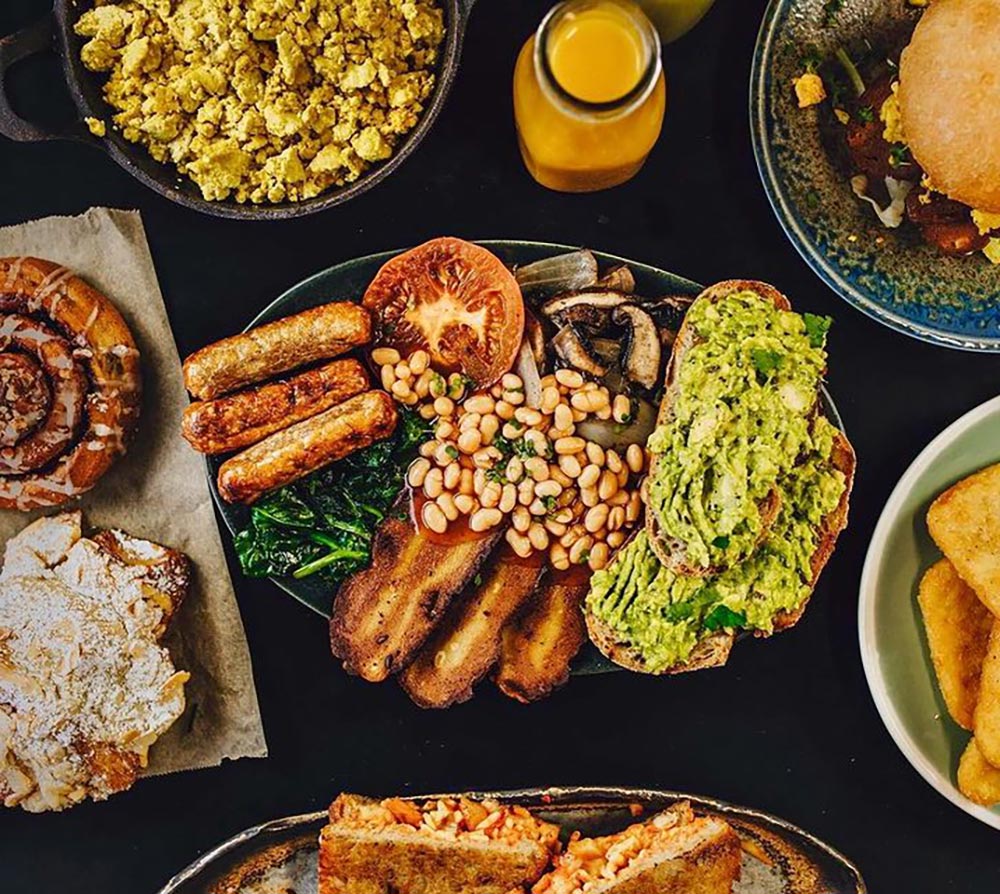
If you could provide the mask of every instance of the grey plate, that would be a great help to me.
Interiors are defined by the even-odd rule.
[[[380,267],[400,251],[390,251],[348,261],[313,275],[281,295],[248,324],[249,329],[323,303],[338,300],[359,300]],[[625,263],[636,276],[636,294],[652,296],[671,294],[696,295],[702,290],[702,286],[678,275],[644,264],[605,253],[594,252],[602,267]],[[480,242],[509,265],[521,265],[577,248],[561,244],[508,240],[487,240]],[[329,618],[335,589],[317,579],[297,580],[289,577],[271,578],[277,586],[319,614]],[[215,482],[221,459],[207,458],[210,488],[227,526],[234,535],[248,524],[249,509],[226,503],[219,497]],[[576,673],[601,672],[618,668],[591,649],[587,649],[574,667]],[[823,389],[822,395],[826,414],[837,427],[844,431],[842,420],[828,393]]]
[[[890,51],[903,44],[921,12],[902,0],[844,0],[828,23],[823,23],[829,0],[771,0],[763,20],[753,60],[750,94],[751,133],[759,171],[771,205],[791,242],[817,275],[847,302],[890,328],[939,345],[975,351],[1000,351],[1000,269],[981,255],[951,259],[925,244],[908,222],[895,231],[883,228],[870,208],[853,194],[849,181],[851,170],[838,151],[838,130],[828,103],[807,109],[798,109],[791,81],[803,71],[802,57],[806,47],[814,46],[824,59],[843,46],[856,61]]]
[[[842,854],[795,826],[770,815],[707,798],[660,790],[582,787],[538,789],[496,793],[469,793],[473,798],[493,798],[526,806],[541,818],[560,825],[566,835],[577,829],[590,836],[615,833],[634,821],[629,805],[641,804],[647,816],[679,800],[688,800],[699,813],[719,815],[727,820],[744,840],[752,842],[767,856],[770,865],[744,853],[742,877],[733,894],[866,894],[867,888],[858,869]],[[168,882],[157,894],[313,894],[317,891],[316,870],[317,835],[327,819],[325,811],[277,820],[250,828],[208,852]]]

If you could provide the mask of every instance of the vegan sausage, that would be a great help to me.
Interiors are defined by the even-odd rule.
[[[182,434],[195,450],[210,455],[236,451],[255,443],[281,429],[316,415],[366,390],[370,386],[363,364],[353,358],[334,361],[283,380],[213,400],[192,403],[185,411],[182,424]]]
[[[348,301],[323,305],[222,340],[195,352],[183,364],[184,381],[188,391],[198,399],[208,400],[320,360],[330,359],[371,340],[371,321],[367,309]]]

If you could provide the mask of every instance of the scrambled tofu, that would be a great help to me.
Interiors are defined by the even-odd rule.
[[[805,108],[822,103],[826,99],[827,95],[823,81],[819,74],[812,72],[807,72],[792,81],[798,102],[799,108]]]
[[[445,32],[443,10],[432,0],[97,0],[97,5],[79,18],[75,32],[88,39],[81,51],[82,62],[92,71],[109,73],[103,95],[114,109],[113,124],[128,141],[143,145],[158,162],[171,163],[198,185],[205,199],[260,203],[294,202],[315,197],[327,189],[352,182],[374,164],[390,157],[404,136],[417,124],[435,84],[434,71]]]
[[[906,142],[903,130],[898,94],[900,82],[896,81],[892,85],[892,92],[882,105],[879,111],[879,116],[884,126],[883,137],[889,144],[905,144]]]
[[[971,216],[973,221],[981,235],[987,235],[995,231],[1000,231],[1000,213],[994,213],[972,209]]]

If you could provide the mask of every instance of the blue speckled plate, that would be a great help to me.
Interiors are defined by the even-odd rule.
[[[843,0],[841,8],[826,22],[829,0],[772,0],[765,14],[754,55],[750,96],[751,131],[756,159],[769,200],[792,243],[821,279],[849,303],[893,329],[930,342],[964,350],[1000,351],[1000,269],[980,255],[949,259],[925,244],[907,223],[894,232],[883,228],[868,206],[853,196],[849,181],[850,171],[833,155],[824,141],[820,118],[829,111],[819,107],[802,110],[797,105],[791,81],[803,72],[803,49],[813,45],[824,59],[843,46],[855,60],[913,24],[921,13],[902,0]]]
[[[709,798],[655,790],[620,788],[573,787],[523,790],[495,793],[471,792],[469,796],[522,805],[546,821],[561,825],[564,835],[577,830],[588,836],[612,834],[635,821],[634,809],[638,804],[647,816],[678,801],[687,800],[699,814],[723,817],[748,846],[744,848],[741,876],[732,894],[865,894],[868,890],[859,871],[847,858],[808,833],[774,816]],[[158,894],[314,894],[317,889],[317,852],[319,832],[328,819],[326,810],[272,821],[245,830],[200,857],[166,884]]]

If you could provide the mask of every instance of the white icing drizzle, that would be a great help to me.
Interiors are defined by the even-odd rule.
[[[100,310],[99,305],[95,303],[87,320],[77,338],[87,342],[87,336],[99,316]]]
[[[72,272],[65,267],[58,267],[46,276],[28,299],[27,306],[30,311],[36,312],[44,306],[45,299],[61,287],[63,283],[73,276]]]
[[[23,256],[13,260],[7,272],[7,276],[4,284],[3,291],[8,292],[12,292],[19,278],[22,267],[27,258]]]

